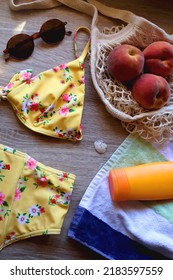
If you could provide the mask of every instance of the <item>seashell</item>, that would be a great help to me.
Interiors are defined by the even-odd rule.
[[[101,154],[105,153],[107,149],[107,145],[104,141],[99,139],[100,140],[96,140],[94,143],[94,146],[96,151]]]

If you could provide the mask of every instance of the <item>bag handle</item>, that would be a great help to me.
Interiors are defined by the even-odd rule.
[[[85,0],[87,1],[79,0],[74,0],[76,1],[68,0],[21,0],[21,4],[15,4],[16,0],[9,0],[9,4],[11,9],[15,10],[28,9],[43,9],[52,8],[60,5],[63,4],[83,13],[90,15],[93,19],[92,20],[92,24],[91,29],[95,28],[97,27],[98,11],[104,15],[115,19],[119,19],[129,24],[130,25],[142,26],[144,23],[145,27],[145,31],[147,29],[157,29],[161,36],[162,35],[164,39],[165,38],[166,38],[171,41],[173,40],[173,35],[168,34],[162,29],[153,23],[151,25],[151,22],[144,18],[136,15],[129,11],[125,10],[116,9],[105,5],[101,3],[96,0]]]
[[[86,2],[82,0],[77,0],[73,1],[69,0],[27,0],[21,0],[19,4],[17,3],[16,5],[16,0],[9,0],[9,5],[11,9],[17,11],[17,10],[30,9],[47,9],[55,7],[60,5],[63,4],[67,6],[83,13],[87,14],[93,18],[92,25],[95,25],[95,23],[97,19],[97,11],[96,7],[91,4]]]
[[[72,0],[34,0],[26,1],[28,0],[23,0],[19,1],[22,2],[18,4],[14,3],[17,1],[13,0],[9,0],[9,4],[11,9],[15,10],[28,9],[43,9],[52,8],[58,6],[62,4],[66,5],[76,10],[81,11],[92,16],[94,15],[93,5],[97,8],[99,12],[106,16],[111,17],[116,19],[120,19],[127,23],[131,23],[135,21],[137,20],[135,19],[141,18],[131,12],[126,10],[121,10],[109,7],[95,0],[86,0],[87,2],[80,0],[70,1]]]
[[[119,19],[127,23],[133,23],[137,20],[141,19],[141,17],[137,16],[131,12],[126,10],[122,10],[110,7],[103,4],[95,0],[86,0],[91,4],[92,4],[97,8],[100,13],[108,17],[114,18],[115,19]]]
[[[82,0],[77,0],[73,1],[69,0],[46,0],[21,0],[16,2],[16,0],[9,0],[9,5],[12,10],[34,9],[47,9],[62,5],[60,4],[63,4],[70,7],[74,9],[82,12],[93,16],[93,9],[91,6],[93,5],[91,5],[86,2]]]
[[[9,0],[9,5],[11,9],[17,11],[17,10],[32,9],[46,9],[55,7],[61,5],[57,0],[31,0],[29,1],[25,0],[17,1],[17,4],[15,0]],[[21,3],[18,3],[19,2]]]
[[[106,16],[114,18],[123,20],[124,22],[131,23],[138,17],[131,12],[124,10],[115,9],[107,6],[95,0],[85,0],[87,1],[79,0],[72,1],[70,0],[22,0],[18,2],[22,2],[18,4],[14,3],[17,1],[13,0],[9,0],[9,4],[11,9],[15,10],[28,9],[46,9],[55,7],[60,5],[63,4],[72,8],[76,10],[80,11],[89,15],[92,16],[94,15],[95,11],[94,7],[96,7],[100,13],[101,13]]]

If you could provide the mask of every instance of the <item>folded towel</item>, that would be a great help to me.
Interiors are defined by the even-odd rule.
[[[129,135],[126,139],[114,153],[106,163],[99,171],[94,178],[87,189],[77,208],[68,232],[68,236],[90,248],[108,259],[123,259],[128,260],[133,259],[173,259],[173,200],[151,201],[137,201],[113,202],[110,196],[108,184],[108,173],[111,168],[132,166],[150,162],[159,162],[169,160],[173,160],[173,153],[171,147],[173,143],[158,145],[152,145],[147,142],[136,135]]]

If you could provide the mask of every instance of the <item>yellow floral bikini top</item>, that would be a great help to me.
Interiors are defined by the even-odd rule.
[[[90,46],[90,39],[87,43],[81,55],[78,58],[77,51],[77,47],[76,42],[77,32],[82,29],[90,34],[90,30],[85,27],[79,27],[74,35],[75,60],[68,63],[59,65],[32,77],[32,70],[28,69],[15,74],[6,87],[0,87],[0,100],[8,100],[14,109],[17,116],[23,124],[32,130],[43,134],[58,138],[67,139],[76,141],[82,139],[82,129],[81,125],[82,113],[84,104],[85,86],[84,65],[84,61]]]

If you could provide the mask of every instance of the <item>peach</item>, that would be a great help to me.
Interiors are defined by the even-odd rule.
[[[145,62],[144,66],[145,72],[150,73],[164,77],[171,74],[173,71],[173,45],[165,41],[157,41],[152,43],[145,48],[143,52],[145,58]]]
[[[154,109],[158,109],[162,107],[169,101],[171,94],[171,90],[169,85],[165,78],[164,78],[160,76],[148,73],[146,74],[142,74],[139,78],[134,81],[132,89],[132,94],[134,98],[143,108],[151,110]]]
[[[107,60],[107,67],[109,72],[112,76],[114,78],[120,81],[121,82],[126,82],[134,79],[142,73],[144,65],[144,55],[142,51],[136,47],[131,45],[125,44],[121,45],[119,45],[114,48],[109,54]]]

